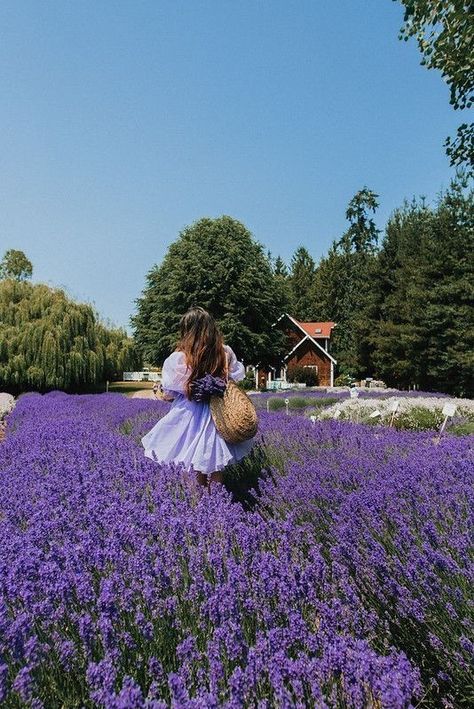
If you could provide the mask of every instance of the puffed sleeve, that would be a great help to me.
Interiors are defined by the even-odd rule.
[[[224,347],[227,353],[228,359],[229,377],[236,381],[242,380],[245,376],[245,368],[243,363],[239,362],[235,354],[231,348],[227,344]]]
[[[186,389],[186,385],[189,375],[188,367],[187,367],[184,353],[178,351],[172,353],[163,363],[161,378],[161,383],[163,390],[173,392],[184,393]]]

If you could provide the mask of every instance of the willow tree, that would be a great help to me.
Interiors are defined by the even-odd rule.
[[[141,364],[132,342],[123,329],[106,328],[98,319],[91,306],[71,301],[62,290],[52,288],[43,284],[33,284],[9,278],[0,282],[0,387],[20,392],[26,389],[42,391],[57,389],[75,391],[92,389],[101,382],[118,377],[124,369],[133,369]]]

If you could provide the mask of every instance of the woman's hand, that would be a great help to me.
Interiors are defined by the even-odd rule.
[[[175,397],[169,393],[165,392],[161,384],[160,387],[160,393],[162,400],[169,402],[175,401],[174,400]]]

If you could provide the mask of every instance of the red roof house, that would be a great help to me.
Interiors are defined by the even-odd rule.
[[[334,368],[336,361],[330,353],[330,342],[335,322],[302,322],[284,312],[273,326],[284,330],[286,337],[286,348],[280,355],[279,359],[267,367],[258,367],[256,372],[257,386],[268,386],[274,379],[286,382],[288,370],[294,367],[308,367],[314,369],[320,386],[333,386],[334,380]]]

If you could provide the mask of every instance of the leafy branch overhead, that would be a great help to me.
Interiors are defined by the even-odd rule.
[[[415,38],[422,56],[422,64],[429,69],[438,69],[450,88],[450,103],[457,111],[471,108],[474,101],[474,2],[470,0],[399,0],[405,8],[404,23],[400,32],[400,38],[406,41],[411,38]],[[469,174],[473,175],[474,165],[474,123],[463,123],[458,129],[456,138],[447,138],[445,145],[452,165],[464,166]]]

